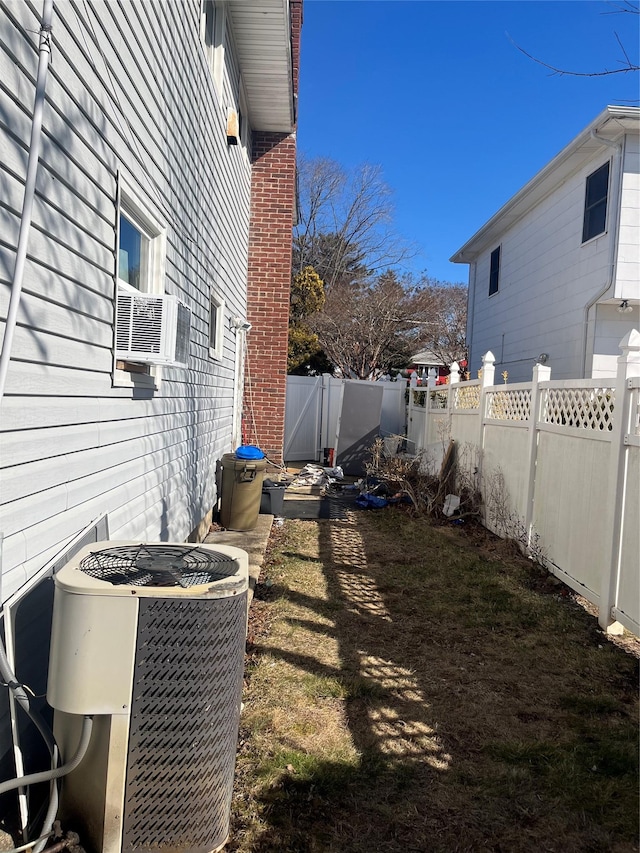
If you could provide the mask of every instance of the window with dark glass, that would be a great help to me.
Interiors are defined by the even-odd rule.
[[[586,178],[585,204],[582,239],[583,243],[604,232],[606,225],[607,202],[609,178],[609,161]]]
[[[492,251],[490,261],[489,296],[497,292],[499,288],[500,259],[501,247],[498,247]]]
[[[141,266],[146,241],[140,230],[124,215],[120,213],[120,220],[119,225],[120,233],[118,275],[119,280],[139,290],[147,289],[141,283]]]

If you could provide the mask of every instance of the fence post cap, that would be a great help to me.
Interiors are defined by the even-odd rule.
[[[495,357],[493,353],[489,350],[482,358],[482,363],[485,364],[495,364]]]
[[[544,365],[538,362],[536,362],[533,367],[533,382],[548,381],[551,376],[551,367],[547,365]]]
[[[635,329],[631,329],[619,343],[619,347],[621,350],[634,351],[640,350],[640,332]]]

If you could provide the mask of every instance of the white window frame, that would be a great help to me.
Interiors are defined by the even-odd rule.
[[[215,90],[219,98],[222,98],[225,52],[226,10],[224,4],[211,0],[201,0],[200,23],[200,36],[211,73]],[[209,7],[213,13],[213,31],[207,32],[207,11]]]
[[[118,174],[118,193],[116,209],[117,225],[117,244],[115,276],[116,280],[116,310],[118,291],[150,293],[161,295],[165,293],[166,227],[158,210],[149,199],[143,197],[140,192],[126,176]],[[120,226],[120,215],[124,215],[141,234],[147,245],[143,257],[141,251],[140,289],[119,278]],[[127,363],[131,367],[119,367],[120,360],[116,359],[114,341],[114,354],[113,385],[119,387],[131,387],[155,390],[159,388],[162,376],[161,366],[139,365],[132,362]]]
[[[239,88],[238,99],[238,114],[239,120],[240,146],[248,163],[249,158],[249,144],[251,133],[248,118],[247,104],[243,80],[241,79]]]
[[[221,297],[213,290],[211,290],[209,304],[209,355],[213,360],[221,361],[223,357],[224,335],[225,307],[225,300]],[[212,336],[212,324],[214,327],[214,333]]]

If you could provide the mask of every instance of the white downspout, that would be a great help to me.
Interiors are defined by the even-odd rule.
[[[23,279],[35,192],[38,163],[41,145],[41,133],[46,81],[51,50],[51,35],[53,11],[53,0],[44,0],[40,32],[37,76],[26,180],[14,270],[11,286],[10,299],[0,357],[0,404],[3,399],[14,334],[21,297]]]
[[[590,136],[593,140],[600,144],[614,149],[619,155],[614,162],[618,170],[615,183],[612,179],[611,186],[615,188],[615,197],[611,201],[609,208],[611,212],[610,225],[610,258],[608,266],[608,274],[606,283],[584,307],[583,335],[582,348],[582,369],[583,377],[587,378],[587,360],[589,317],[591,310],[598,301],[604,297],[614,284],[617,255],[618,239],[620,216],[621,192],[623,173],[623,155],[626,136],[618,143],[598,136],[595,130],[591,130]]]

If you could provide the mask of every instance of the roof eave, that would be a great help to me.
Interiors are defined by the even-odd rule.
[[[250,3],[227,3],[227,10],[231,17],[234,41],[237,49],[250,124],[254,130],[292,133],[295,126],[295,107],[293,63],[291,37],[291,14],[289,0],[255,0]]]
[[[631,107],[609,106],[582,131],[479,229],[449,260],[454,263],[472,263],[490,242],[521,218],[533,205],[538,203],[557,186],[557,176],[552,180],[558,171],[565,170],[568,175],[580,168],[581,163],[595,150],[598,143],[592,139],[592,132],[599,132],[608,139],[615,139],[625,132],[637,127],[640,120],[640,108]]]

